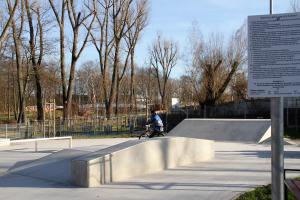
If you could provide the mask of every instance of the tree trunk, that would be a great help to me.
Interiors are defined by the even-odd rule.
[[[59,17],[59,12],[57,11],[53,2],[53,0],[49,0],[50,5],[55,16],[59,27],[60,35],[60,68],[61,80],[62,94],[61,99],[62,97],[63,109],[63,118],[64,120],[68,118],[69,114],[68,112],[67,93],[66,73],[65,60],[65,45],[64,29],[65,13],[66,9],[65,8],[66,4],[65,0],[62,0],[61,3],[61,13]]]
[[[65,99],[64,104],[64,119],[69,119],[70,115],[71,115],[72,103],[72,99],[74,88],[74,81],[77,58],[76,55],[77,51],[78,39],[78,35],[79,27],[76,27],[73,31],[73,42],[72,55],[71,62],[69,79],[68,84],[67,95],[63,98]]]
[[[134,50],[132,50],[131,55],[131,66],[130,83],[130,101],[129,99],[130,107],[130,113],[132,113],[133,109],[133,105],[136,105],[134,99],[136,99],[135,96],[135,76],[134,78],[135,73],[134,58],[134,54],[135,54]],[[136,108],[135,109],[136,111]]]
[[[10,2],[10,1],[8,2],[9,12],[9,17],[7,21],[4,25],[2,32],[0,35],[0,47],[1,47],[3,40],[6,39],[7,34],[9,29],[10,23],[12,22],[16,11],[19,3],[19,0],[15,0],[15,3],[12,9]]]
[[[36,97],[37,113],[37,120],[44,120],[44,116],[43,103],[43,95],[42,91],[41,80],[39,72],[39,67],[37,66],[33,66],[34,73],[35,77],[36,91]]]
[[[35,45],[35,33],[32,18],[30,5],[28,0],[26,0],[25,3],[27,14],[29,29],[30,41],[29,39],[31,57],[31,61],[33,68],[35,80],[36,90],[36,96],[37,116],[37,120],[44,120],[43,100],[40,73],[41,61],[41,57],[43,53],[42,44],[43,40],[42,35],[42,30],[41,30],[40,31],[40,43],[41,43],[39,47],[41,48],[40,51],[39,61],[37,63],[35,56],[36,56]],[[38,15],[39,27],[41,29],[39,11],[38,10],[37,15]]]
[[[21,43],[20,38],[18,37],[16,25],[14,19],[12,22],[13,35],[15,50],[16,61],[17,71],[17,79],[18,87],[19,105],[19,112],[18,117],[17,119],[18,123],[25,123],[26,119],[25,106],[25,93],[26,89],[24,81],[24,77],[21,60],[21,51],[20,53]]]
[[[76,63],[76,59],[74,60],[72,59],[71,67],[70,72],[68,88],[68,91],[66,101],[66,106],[65,115],[63,116],[67,117],[64,119],[66,119],[70,118],[72,109],[72,100],[74,88],[74,81],[75,71]]]
[[[18,120],[18,110],[17,107],[18,109],[17,102],[18,101],[17,98],[16,89],[15,82],[14,80],[13,95],[13,106],[14,110],[13,108],[14,112],[14,119],[17,120]],[[19,97],[18,99],[20,99]]]
[[[107,87],[106,72],[104,72],[106,71],[102,72],[102,87],[104,96],[104,100],[106,113],[106,117],[107,117],[108,107],[109,107],[108,103],[109,104],[108,100],[107,89],[108,85]]]
[[[118,111],[119,107],[118,103],[119,105],[119,91],[120,93],[119,88],[120,84],[120,80],[117,80],[116,87],[116,91],[115,106],[115,116],[118,116]]]
[[[115,48],[115,53],[114,57],[115,59],[113,67],[112,82],[109,98],[107,107],[106,108],[106,115],[109,120],[113,111],[113,103],[115,99],[116,95],[116,87],[119,71],[119,49],[120,41],[116,41]]]
[[[65,23],[61,22],[60,29],[60,61],[61,79],[62,92],[63,108],[63,118],[66,119],[67,119],[69,115],[68,112],[67,95],[66,75],[65,62],[65,52],[64,35],[64,24]]]
[[[10,120],[10,67],[12,66],[8,66],[7,77],[7,104],[8,120]]]

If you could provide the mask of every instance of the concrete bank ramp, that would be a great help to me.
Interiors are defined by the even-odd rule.
[[[19,175],[31,177],[54,182],[59,183],[65,185],[72,185],[71,180],[70,167],[71,169],[71,161],[76,158],[85,155],[90,152],[85,151],[70,149],[66,149],[54,153],[36,160],[29,162],[22,162],[16,163],[13,167],[9,169],[8,173],[18,174]]]
[[[77,185],[84,187],[97,187],[103,184],[118,181],[124,180],[131,177],[152,173],[182,165],[185,165],[197,162],[211,160],[214,156],[213,141],[199,139],[179,137],[164,137],[160,138],[141,140],[128,141],[75,159],[71,162],[71,172],[72,182]]]
[[[271,119],[185,119],[168,133],[168,136],[180,136],[185,137],[205,139],[219,141],[236,141],[248,143],[261,143],[271,137]]]

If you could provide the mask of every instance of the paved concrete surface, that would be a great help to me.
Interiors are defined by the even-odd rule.
[[[0,175],[5,173],[9,170],[14,170],[21,169],[18,167],[34,162],[39,162],[43,157],[48,156],[63,149],[67,149],[69,146],[68,140],[57,140],[53,141],[43,141],[39,142],[39,151],[35,152],[35,142],[27,143],[17,144],[9,146],[0,146]],[[73,150],[92,152],[117,144],[130,140],[135,140],[137,139],[120,138],[116,139],[91,139],[77,140],[73,140]]]
[[[60,183],[54,180],[48,180],[31,177],[30,174],[19,174],[14,172],[18,167],[20,170],[24,163],[28,164],[35,159],[46,160],[45,156],[51,157],[51,153],[67,146],[63,141],[60,145],[55,142],[51,144],[45,143],[45,147],[38,153],[34,153],[34,146],[30,147],[23,145],[13,146],[8,149],[0,148],[0,167],[1,171],[0,184],[0,189],[1,199],[10,200],[20,199],[24,200],[81,199],[122,200],[137,199],[135,200],[152,199],[164,199],[168,200],[185,199],[209,200],[214,199],[227,200],[231,199],[240,193],[259,185],[270,183],[270,145],[247,144],[243,143],[216,142],[214,146],[216,153],[215,159],[208,162],[179,167],[148,175],[131,178],[125,181],[112,184],[104,185],[98,188],[82,188],[74,187],[64,183]],[[92,151],[125,141],[127,139],[111,139],[109,140],[74,140],[74,150],[81,151]],[[295,145],[285,145],[285,166],[289,168],[299,168],[300,164],[300,147]],[[51,173],[51,167],[49,171],[43,173]],[[69,150],[64,150],[65,153]]]
[[[168,133],[168,136],[178,136],[195,138],[212,140],[219,141],[236,141],[243,142],[258,143],[262,142],[267,139],[271,137],[271,121],[268,119],[185,119]]]

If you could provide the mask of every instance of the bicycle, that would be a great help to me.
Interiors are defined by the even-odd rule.
[[[152,134],[154,130],[152,129],[151,125],[145,125],[145,130],[142,134],[138,136],[139,140],[143,137],[147,137],[150,138],[154,137],[158,137],[163,136],[161,137],[165,136],[165,133],[163,132],[156,132],[153,136]]]

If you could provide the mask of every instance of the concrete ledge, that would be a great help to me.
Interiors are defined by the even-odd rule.
[[[0,146],[9,146],[10,144],[10,139],[0,139]]]
[[[79,158],[72,160],[71,167],[71,179],[74,184],[85,187],[97,187],[103,184],[126,179],[130,177],[151,173],[174,167],[212,159],[214,156],[213,141],[207,140],[189,138],[179,137],[167,137],[163,138],[153,138],[155,139],[141,141],[137,140],[125,142]]]

